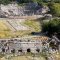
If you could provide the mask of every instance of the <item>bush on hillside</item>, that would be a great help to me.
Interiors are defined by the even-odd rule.
[[[56,19],[52,20],[43,24],[42,27],[42,31],[45,32],[46,32],[50,35],[57,33],[57,34],[60,33],[60,19]]]
[[[56,16],[60,17],[60,4],[58,3],[51,3],[49,4],[50,12],[51,13],[55,16]]]

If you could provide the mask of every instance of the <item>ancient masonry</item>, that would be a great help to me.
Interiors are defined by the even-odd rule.
[[[8,39],[0,39],[0,52],[5,53],[19,53],[23,52],[24,53],[28,52],[37,53],[38,52],[42,52],[43,46],[44,48],[43,44],[44,42],[47,43],[48,39],[48,37],[45,37],[39,36],[37,37],[31,37],[25,38],[27,37],[22,38],[18,38]],[[48,45],[48,44],[46,44],[45,46],[47,49]]]
[[[46,13],[48,10],[49,12],[49,8],[45,6],[43,7],[42,7],[37,4],[33,3],[31,3],[21,6],[16,5],[18,4],[14,4],[2,5],[1,3],[0,8],[0,15],[1,17],[5,17],[18,16],[18,17],[21,16],[26,16],[39,15]],[[14,8],[13,9],[13,7],[14,7]]]

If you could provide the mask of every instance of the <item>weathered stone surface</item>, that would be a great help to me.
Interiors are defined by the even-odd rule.
[[[38,4],[30,3],[28,4],[23,5],[25,6],[18,6],[17,4],[13,4],[3,5],[1,3],[0,8],[0,16],[1,14],[4,15],[5,17],[12,16],[28,16],[37,15],[41,15],[42,13],[46,13],[49,9],[49,8],[45,6],[43,7],[39,6]]]
[[[7,39],[1,39],[0,42],[0,52],[5,53],[24,53],[28,52],[37,53],[42,51],[42,46],[43,48],[42,42],[45,40],[45,42],[46,42],[48,38],[46,37],[45,36],[43,41],[43,38],[41,37],[26,37],[28,38],[24,37],[23,38],[19,38]],[[46,46],[44,47],[47,47],[47,43]],[[39,51],[37,51],[38,48]],[[37,38],[37,39],[36,40],[36,38]],[[39,38],[39,39],[38,40],[38,38]]]

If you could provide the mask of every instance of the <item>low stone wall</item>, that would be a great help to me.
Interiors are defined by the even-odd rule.
[[[42,52],[43,46],[42,42],[43,44],[44,41],[40,40],[36,39],[38,40],[28,39],[29,38],[25,39],[24,38],[22,39],[1,39],[0,42],[0,52],[5,53],[23,53],[30,52],[35,53]],[[47,45],[44,46],[47,48]],[[45,41],[45,42],[46,42],[47,41]]]
[[[34,15],[30,16],[9,16],[6,18],[15,19],[26,19],[28,20],[31,19],[29,20],[41,18],[45,16],[42,15]]]
[[[31,3],[26,4],[28,5],[20,6],[16,5],[18,4],[14,4],[2,5],[1,3],[0,9],[0,13],[1,17],[5,17],[14,16],[25,16],[26,17],[27,16],[40,15],[43,13],[45,13],[49,10],[48,7],[42,7],[37,4]]]

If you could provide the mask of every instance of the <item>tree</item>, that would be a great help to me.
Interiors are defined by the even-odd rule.
[[[42,31],[44,32],[48,32],[49,36],[50,35],[57,33],[57,34],[60,33],[60,19],[54,19],[50,21],[43,24],[42,27]]]
[[[40,6],[43,2],[43,0],[33,0],[33,2],[38,3]]]
[[[48,5],[50,9],[50,14],[51,12],[54,16],[58,16],[59,18],[60,14],[60,3],[52,3],[48,4]]]
[[[7,4],[11,2],[10,0],[0,0],[0,4]]]
[[[32,0],[15,0],[19,3],[27,3],[32,2]]]
[[[50,0],[57,3],[60,3],[60,0]]]

